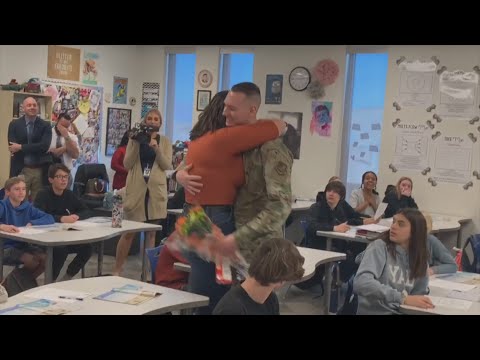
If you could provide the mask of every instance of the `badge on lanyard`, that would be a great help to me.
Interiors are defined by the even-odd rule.
[[[148,164],[147,164],[144,170],[143,174],[144,178],[149,178],[151,171],[151,167],[150,169]]]

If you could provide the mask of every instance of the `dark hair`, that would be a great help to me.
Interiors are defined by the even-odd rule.
[[[411,208],[403,208],[395,215],[403,215],[409,222],[411,227],[409,244],[408,247],[408,251],[410,274],[409,278],[412,280],[417,278],[426,276],[428,260],[427,237],[428,233],[426,220],[423,214],[419,210]],[[389,252],[395,258],[396,256],[395,243],[391,241],[389,236],[386,241]]]
[[[71,121],[72,120],[70,115],[68,113],[64,112],[65,113],[60,113],[57,118],[57,121],[63,118],[64,119],[68,121]]]
[[[362,175],[361,188],[363,188],[363,184],[366,176],[368,174],[373,174],[375,178],[376,182],[378,179],[376,173],[372,171],[367,171]],[[375,188],[372,190],[373,194],[378,195],[378,191],[377,193],[376,188]]]
[[[301,279],[304,273],[303,265],[305,260],[298,250],[294,243],[288,240],[280,238],[272,238],[263,241],[253,254],[248,271],[249,275],[263,286],[267,286],[276,283],[284,281],[293,281]]]
[[[53,179],[58,171],[60,170],[65,172],[68,174],[70,174],[70,170],[65,165],[60,163],[55,163],[57,164],[52,164],[48,169],[48,177]]]
[[[129,135],[128,137],[130,130],[127,130],[124,134],[117,148],[122,146],[126,146],[127,145],[129,140]]]
[[[387,196],[389,193],[394,192],[396,193],[396,186],[391,184],[387,185],[385,192],[385,196]]]
[[[234,92],[243,93],[246,97],[256,101],[260,106],[261,100],[261,93],[259,87],[255,84],[251,82],[244,82],[236,84],[231,88],[231,92]]]
[[[339,181],[333,181],[329,183],[328,183],[325,188],[325,193],[328,191],[333,191],[340,195],[340,199],[344,199],[346,195],[346,189],[343,183]]]
[[[222,128],[226,127],[226,119],[223,113],[224,105],[224,101],[229,91],[224,90],[217,93],[212,99],[201,114],[199,115],[197,123],[195,124],[190,133],[190,140],[194,140],[200,137],[209,132],[212,132]]]

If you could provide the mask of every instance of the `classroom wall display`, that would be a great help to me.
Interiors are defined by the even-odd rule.
[[[105,156],[112,156],[120,143],[123,136],[125,132],[131,128],[131,115],[132,111],[128,109],[108,108],[107,111],[107,120],[106,137]]]
[[[86,163],[98,163],[98,150],[100,146],[102,114],[102,106],[103,88],[55,81],[45,80],[42,84],[43,93],[56,95],[52,99],[53,106],[52,113],[52,120],[56,121],[59,114],[65,112],[69,114],[72,119],[72,128],[79,138],[80,154],[79,158],[74,161],[74,166]]]
[[[114,77],[113,82],[113,103],[116,104],[127,104],[128,84],[128,79],[126,78],[118,77]]]
[[[82,71],[82,83],[90,85],[97,85],[98,78],[99,64],[99,54],[95,52],[90,52],[84,51]]]
[[[310,123],[310,133],[312,134],[316,133],[320,136],[329,137],[331,136],[332,118],[332,108],[333,104],[332,102],[312,101],[312,117]]]
[[[413,107],[417,106],[426,107],[433,103],[433,97],[434,89],[437,85],[437,76],[436,71],[437,67],[437,63],[432,60],[426,61],[415,60],[411,61],[401,61],[398,66],[400,79],[398,93],[398,101],[402,107]]]
[[[291,137],[291,142],[290,140],[289,148],[292,152],[295,160],[300,158],[300,155],[302,130],[303,113],[299,112],[272,111],[269,111],[267,114],[268,118],[277,119],[281,119],[291,125],[292,125],[296,132],[295,136]]]
[[[463,184],[468,183],[472,177],[472,168],[473,146],[474,142],[467,136],[453,136],[441,135],[433,141],[433,154],[431,167],[432,169],[431,178],[439,182],[449,182]]]
[[[160,84],[153,82],[144,82],[142,86],[142,101],[141,115],[142,119],[151,109],[157,109],[158,107],[160,92]]]
[[[71,81],[79,81],[80,73],[80,49],[66,47],[54,45],[49,45],[48,48],[47,77],[53,79],[57,79]]]
[[[282,104],[283,80],[283,75],[279,75],[267,74],[266,79],[265,104]]]
[[[429,161],[429,152],[431,144],[431,136],[432,132],[430,127],[425,124],[419,124],[398,122],[395,127],[395,150],[392,163],[396,169],[401,170],[421,171],[428,167]]]
[[[439,83],[439,92],[436,113],[442,117],[447,117],[457,119],[470,119],[479,115],[479,109],[477,105],[478,85],[479,75],[475,72],[466,72],[462,70],[457,70],[453,71],[445,71],[441,73]]]

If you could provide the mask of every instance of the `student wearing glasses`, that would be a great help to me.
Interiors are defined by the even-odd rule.
[[[56,222],[65,223],[74,223],[92,216],[88,208],[71,190],[67,189],[70,175],[70,170],[63,164],[58,163],[50,166],[48,170],[48,178],[50,186],[44,188],[38,193],[34,203],[35,207],[53,216]],[[70,280],[85,266],[92,254],[92,244],[81,244],[55,247],[53,251],[53,279],[57,278],[66,260],[68,254],[73,253],[77,254],[68,267],[66,273],[61,280]]]

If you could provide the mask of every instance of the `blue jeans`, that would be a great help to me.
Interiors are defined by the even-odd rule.
[[[211,315],[213,310],[219,301],[230,288],[228,285],[221,285],[216,282],[215,264],[204,260],[198,256],[195,252],[188,251],[183,254],[190,264],[191,270],[189,277],[188,288],[190,292],[209,297],[209,305],[205,307],[199,308],[195,311],[195,314],[202,315]],[[218,226],[225,235],[232,233],[235,229],[233,210],[233,206],[226,206],[203,206],[205,211],[214,224]],[[184,204],[184,212],[188,211],[190,205]]]

